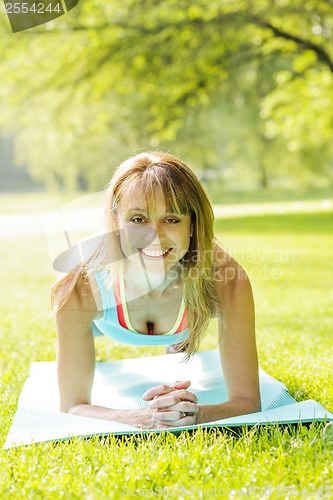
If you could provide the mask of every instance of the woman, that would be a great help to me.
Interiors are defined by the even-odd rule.
[[[159,152],[136,155],[119,166],[109,183],[105,201],[106,233],[96,250],[54,285],[52,295],[58,338],[58,371],[61,411],[83,416],[113,420],[144,428],[164,428],[202,423],[259,411],[260,405],[257,358],[254,327],[254,307],[250,283],[243,269],[216,244],[213,231],[213,211],[204,189],[191,169],[175,156]],[[197,349],[211,318],[218,316],[218,329],[220,356],[228,394],[228,401],[210,405],[200,405],[195,395],[189,389],[191,381],[184,381],[151,388],[142,397],[151,403],[147,408],[136,410],[120,410],[92,405],[90,397],[95,369],[94,334],[101,333],[129,344],[154,345],[173,345],[179,350],[185,350],[188,359]]]

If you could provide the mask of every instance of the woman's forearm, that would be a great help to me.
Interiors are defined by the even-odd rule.
[[[149,429],[157,427],[152,417],[152,411],[149,407],[145,409],[129,410],[114,409],[88,404],[78,404],[71,407],[68,411],[69,414],[112,421],[134,426],[143,429]],[[196,421],[197,424],[201,424],[216,421],[235,416],[254,413],[260,411],[260,405],[249,399],[244,398],[217,404],[207,405],[198,405],[199,410]]]
[[[68,411],[69,414],[86,417],[107,420],[118,422],[142,428],[143,419],[147,425],[151,425],[152,419],[150,418],[149,411],[147,412],[141,409],[137,410],[129,410],[113,409],[95,405],[87,404],[78,404],[71,407]]]
[[[221,420],[227,418],[240,415],[249,414],[261,411],[261,405],[249,399],[240,399],[229,401],[223,403],[208,405],[199,405],[199,409],[197,421],[198,424],[203,423],[212,422],[217,420]]]

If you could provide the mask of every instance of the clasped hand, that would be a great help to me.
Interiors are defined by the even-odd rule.
[[[198,417],[199,409],[197,397],[191,392],[187,390],[191,385],[190,381],[181,382],[177,381],[169,386],[163,385],[151,388],[143,394],[142,398],[147,401],[151,401],[150,406],[154,423],[154,427],[160,428],[164,428],[190,425],[198,423]]]

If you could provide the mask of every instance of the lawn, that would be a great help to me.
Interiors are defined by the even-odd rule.
[[[1,235],[0,257],[2,264],[2,286],[0,291],[1,393],[0,498],[23,499],[56,499],[159,498],[333,498],[333,439],[321,424],[291,428],[272,426],[264,428],[245,429],[240,436],[227,431],[198,431],[194,433],[169,434],[139,438],[75,439],[58,444],[49,443],[3,451],[2,447],[16,409],[18,397],[29,370],[30,361],[55,360],[55,333],[49,307],[49,289],[54,279],[44,235],[25,230],[23,234],[7,232]],[[219,240],[245,267],[251,279],[256,302],[258,351],[261,367],[286,384],[296,400],[315,399],[333,413],[333,292],[332,285],[333,211],[312,213],[251,216],[224,218],[216,220],[216,231]],[[148,349],[116,344],[108,339],[96,339],[97,359],[103,360],[161,354],[162,348]],[[216,346],[216,325],[213,321],[200,347],[204,350]],[[16,204],[12,197],[8,212],[14,213],[16,205],[21,211],[24,204],[18,196]],[[35,205],[39,210],[43,203],[35,194]]]

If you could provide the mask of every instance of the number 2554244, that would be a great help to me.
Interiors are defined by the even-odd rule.
[[[62,8],[60,2],[53,5],[50,3],[47,5],[41,2],[37,3],[30,4],[27,2],[19,3],[18,1],[13,3],[6,3],[5,6],[7,14],[25,14],[34,13],[39,14],[56,12],[60,14],[62,12]]]

